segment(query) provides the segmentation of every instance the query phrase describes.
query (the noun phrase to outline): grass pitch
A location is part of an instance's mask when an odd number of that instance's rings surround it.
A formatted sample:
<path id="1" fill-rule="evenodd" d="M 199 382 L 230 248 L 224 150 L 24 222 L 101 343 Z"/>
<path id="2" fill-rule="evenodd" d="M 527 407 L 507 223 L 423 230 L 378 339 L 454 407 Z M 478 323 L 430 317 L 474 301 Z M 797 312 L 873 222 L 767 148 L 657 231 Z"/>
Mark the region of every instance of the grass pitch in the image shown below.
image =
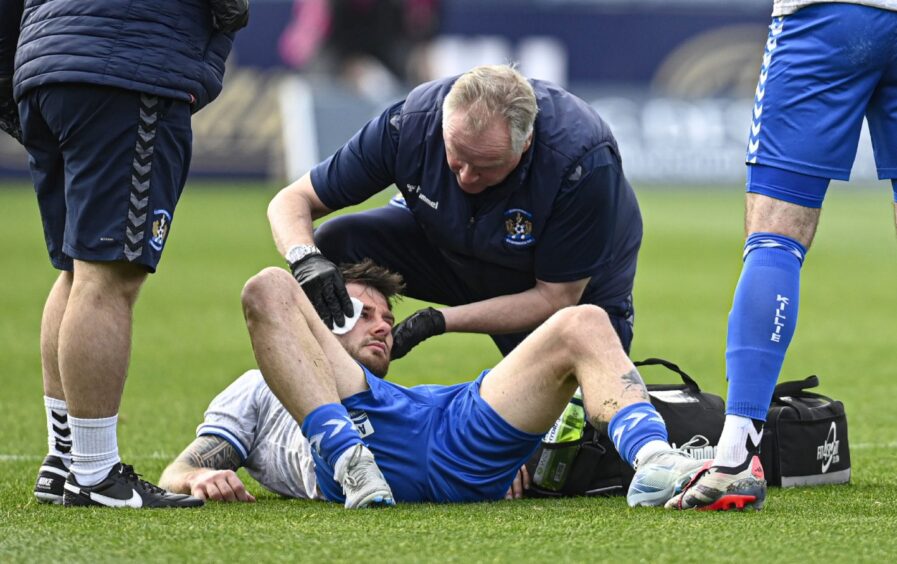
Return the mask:
<path id="1" fill-rule="evenodd" d="M 897 280 L 897 254 L 889 189 L 863 190 L 841 184 L 831 189 L 819 234 L 805 266 L 799 328 L 782 376 L 790 380 L 818 373 L 822 392 L 844 401 L 848 415 L 854 475 L 851 486 L 771 490 L 765 511 L 754 514 L 671 513 L 656 509 L 628 510 L 623 498 L 523 501 L 465 505 L 405 505 L 386 511 L 347 512 L 332 504 L 286 500 L 267 493 L 243 475 L 259 502 L 253 505 L 210 504 L 197 511 L 68 510 L 38 505 L 30 494 L 36 470 L 46 448 L 38 350 L 41 307 L 55 276 L 47 260 L 34 196 L 26 186 L 0 185 L 0 274 L 0 360 L 0 561 L 68 560 L 73 561 L 281 560 L 300 561 L 738 561 L 893 560 L 897 550 L 897 433 L 895 361 L 894 285 Z M 282 263 L 272 244 L 264 210 L 275 188 L 257 185 L 219 187 L 194 183 L 184 194 L 158 275 L 151 276 L 137 305 L 131 370 L 120 415 L 119 439 L 123 458 L 154 481 L 171 458 L 190 441 L 209 399 L 254 363 L 238 302 L 243 281 L 265 266 Z M 645 239 L 637 277 L 635 358 L 661 356 L 678 362 L 707 389 L 725 394 L 723 358 L 727 312 L 740 269 L 742 188 L 724 189 L 639 189 L 645 222 Z M 451 335 L 430 340 L 393 367 L 390 378 L 403 384 L 456 382 L 469 379 L 500 358 L 487 336 Z M 671 382 L 671 375 L 648 368 L 645 380 Z M 421 305 L 408 299 L 397 307 L 399 319 Z"/>

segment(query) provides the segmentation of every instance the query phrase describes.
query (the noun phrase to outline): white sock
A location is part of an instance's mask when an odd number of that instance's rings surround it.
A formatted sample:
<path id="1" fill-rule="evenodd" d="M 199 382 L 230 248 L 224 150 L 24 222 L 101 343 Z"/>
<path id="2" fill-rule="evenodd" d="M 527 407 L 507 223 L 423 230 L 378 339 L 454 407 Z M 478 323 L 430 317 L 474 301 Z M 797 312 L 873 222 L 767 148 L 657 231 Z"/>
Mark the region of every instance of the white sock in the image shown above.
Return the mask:
<path id="1" fill-rule="evenodd" d="M 753 419 L 735 415 L 726 415 L 724 426 L 718 445 L 714 464 L 718 466 L 735 467 L 743 463 L 748 458 L 748 441 L 750 440 L 753 452 L 759 451 L 759 447 L 762 436 L 762 425 L 759 431 Z"/>
<path id="2" fill-rule="evenodd" d="M 652 440 L 640 447 L 636 454 L 635 459 L 634 469 L 637 470 L 640 464 L 649 458 L 657 452 L 673 450 L 667 442 L 659 440 Z"/>
<path id="3" fill-rule="evenodd" d="M 69 416 L 69 422 L 72 432 L 72 462 L 70 470 L 79 485 L 88 486 L 97 484 L 107 476 L 111 468 L 120 461 L 117 444 L 117 414 L 111 417 L 95 419 L 85 419 Z"/>
<path id="4" fill-rule="evenodd" d="M 48 439 L 48 454 L 60 458 L 67 467 L 71 465 L 72 458 L 71 454 L 72 440 L 68 417 L 67 405 L 65 401 L 44 395 L 44 400 L 46 415 Z"/>

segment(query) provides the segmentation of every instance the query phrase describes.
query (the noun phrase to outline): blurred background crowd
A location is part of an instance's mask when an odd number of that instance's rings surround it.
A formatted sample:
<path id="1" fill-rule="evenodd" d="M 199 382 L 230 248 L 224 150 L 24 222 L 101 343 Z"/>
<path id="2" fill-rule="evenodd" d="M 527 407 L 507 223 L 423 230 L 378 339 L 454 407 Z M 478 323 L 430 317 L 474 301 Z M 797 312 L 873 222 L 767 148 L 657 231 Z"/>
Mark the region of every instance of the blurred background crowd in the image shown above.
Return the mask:
<path id="1" fill-rule="evenodd" d="M 477 64 L 516 62 L 525 75 L 554 81 L 592 103 L 613 128 L 620 145 L 628 176 L 636 183 L 699 184 L 741 182 L 752 101 L 771 12 L 771 0 L 252 0 L 250 25 L 238 34 L 221 98 L 194 118 L 195 141 L 192 176 L 267 179 L 277 182 L 295 179 L 331 152 L 390 101 L 401 99 L 412 86 L 430 79 L 460 73 Z M 0 140 L 0 177 L 28 177 L 24 151 L 4 135 Z M 861 141 L 853 178 L 874 179 L 869 141 Z"/>

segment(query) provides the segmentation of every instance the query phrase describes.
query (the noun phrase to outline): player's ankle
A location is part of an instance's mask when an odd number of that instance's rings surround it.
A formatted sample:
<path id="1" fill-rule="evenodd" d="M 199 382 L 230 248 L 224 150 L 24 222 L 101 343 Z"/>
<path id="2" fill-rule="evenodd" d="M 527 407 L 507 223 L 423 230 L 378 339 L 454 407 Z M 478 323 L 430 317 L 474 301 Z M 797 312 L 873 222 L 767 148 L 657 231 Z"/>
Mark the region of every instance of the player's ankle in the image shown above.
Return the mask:
<path id="1" fill-rule="evenodd" d="M 740 465 L 750 456 L 759 452 L 760 442 L 762 437 L 763 421 L 753 419 L 739 415 L 729 414 L 726 418 L 724 426 L 717 449 L 714 464 L 718 466 L 733 467 Z"/>

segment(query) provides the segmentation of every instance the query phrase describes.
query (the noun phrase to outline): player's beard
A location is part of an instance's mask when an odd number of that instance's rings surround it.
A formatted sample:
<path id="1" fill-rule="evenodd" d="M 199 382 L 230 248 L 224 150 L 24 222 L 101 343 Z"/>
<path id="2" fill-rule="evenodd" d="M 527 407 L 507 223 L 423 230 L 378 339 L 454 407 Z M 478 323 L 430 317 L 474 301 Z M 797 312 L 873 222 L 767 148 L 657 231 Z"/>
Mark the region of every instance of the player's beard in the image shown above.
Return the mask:
<path id="1" fill-rule="evenodd" d="M 366 347 L 374 339 L 367 339 L 357 345 L 353 346 L 349 352 L 354 359 L 362 364 L 371 372 L 375 375 L 381 378 L 385 378 L 387 373 L 390 362 L 388 349 L 385 357 L 374 353 Z"/>

